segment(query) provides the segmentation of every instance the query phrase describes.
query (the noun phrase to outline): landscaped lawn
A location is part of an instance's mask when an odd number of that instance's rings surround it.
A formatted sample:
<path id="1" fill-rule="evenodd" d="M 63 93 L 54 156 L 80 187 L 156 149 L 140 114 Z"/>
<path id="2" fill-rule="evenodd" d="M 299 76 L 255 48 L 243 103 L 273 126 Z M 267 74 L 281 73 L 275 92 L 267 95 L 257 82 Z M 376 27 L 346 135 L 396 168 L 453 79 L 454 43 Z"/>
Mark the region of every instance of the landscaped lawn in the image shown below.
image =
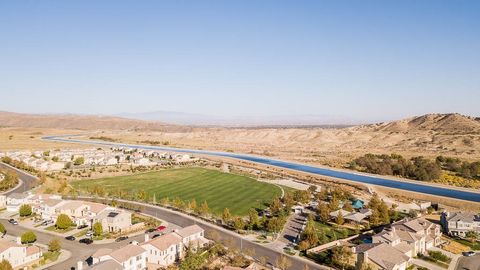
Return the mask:
<path id="1" fill-rule="evenodd" d="M 329 224 L 327 224 L 319 222 L 315 222 L 315 226 L 317 230 L 318 233 L 323 232 L 328 239 L 327 243 L 328 242 L 329 242 L 349 237 L 355 235 L 356 233 L 355 231 L 347 228 L 335 227 Z"/>
<path id="2" fill-rule="evenodd" d="M 274 198 L 281 195 L 281 191 L 279 187 L 266 183 L 260 182 L 248 177 L 221 172 L 214 170 L 199 168 L 180 168 L 139 174 L 135 175 L 76 181 L 72 184 L 76 189 L 83 190 L 87 190 L 96 185 L 103 187 L 107 191 L 111 191 L 121 189 L 127 192 L 136 192 L 142 190 L 146 191 L 151 199 L 154 193 L 155 194 L 157 202 L 166 196 L 171 200 L 177 197 L 185 201 L 195 199 L 199 206 L 203 201 L 207 201 L 210 209 L 216 213 L 221 213 L 224 208 L 228 208 L 232 214 L 239 215 L 245 215 L 251 207 L 262 209 Z"/>
<path id="3" fill-rule="evenodd" d="M 46 228 L 45 229 L 45 230 L 52 231 L 60 233 L 65 233 L 71 231 L 75 229 L 75 227 L 70 227 L 66 229 L 62 230 L 63 229 L 57 229 L 55 225 L 51 225 L 53 226 L 50 226 Z"/>

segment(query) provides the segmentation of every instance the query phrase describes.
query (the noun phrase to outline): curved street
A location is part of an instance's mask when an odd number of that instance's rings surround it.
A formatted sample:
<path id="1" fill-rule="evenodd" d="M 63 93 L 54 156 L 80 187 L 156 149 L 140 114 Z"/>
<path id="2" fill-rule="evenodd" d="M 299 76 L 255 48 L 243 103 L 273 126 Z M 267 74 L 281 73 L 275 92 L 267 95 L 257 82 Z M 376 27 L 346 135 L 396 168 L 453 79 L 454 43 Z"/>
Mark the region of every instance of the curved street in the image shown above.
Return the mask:
<path id="1" fill-rule="evenodd" d="M 181 227 L 185 227 L 194 224 L 200 225 L 208 235 L 216 234 L 221 242 L 242 250 L 254 250 L 254 258 L 259 259 L 263 257 L 273 266 L 279 256 L 284 255 L 288 257 L 292 264 L 289 270 L 302 270 L 306 264 L 311 269 L 325 270 L 330 268 L 315 263 L 303 258 L 296 256 L 292 256 L 285 254 L 281 251 L 275 250 L 263 245 L 257 244 L 244 239 L 241 235 L 194 217 L 168 209 L 143 203 L 124 201 L 134 204 L 142 206 L 142 212 L 153 217 L 155 217 Z M 88 245 L 82 244 L 77 241 L 69 241 L 43 231 L 35 230 L 37 237 L 37 241 L 43 244 L 47 244 L 52 238 L 59 238 L 63 249 L 69 250 L 73 255 L 65 261 L 53 266 L 48 269 L 56 270 L 75 269 L 78 261 L 84 261 L 90 257 L 95 251 L 101 248 L 107 248 L 116 249 L 126 244 L 126 241 L 117 243 L 101 244 L 94 244 Z M 36 177 L 0 162 L 1 167 L 15 170 L 23 182 L 17 187 L 4 194 L 10 194 L 16 192 L 23 192 L 33 187 Z M 8 235 L 19 236 L 30 228 L 25 228 L 20 225 L 12 225 L 3 219 Z M 135 240 L 141 243 L 144 239 L 143 234 L 131 238 L 127 241 Z M 80 197 L 76 199 L 92 200 L 96 200 L 90 197 Z"/>

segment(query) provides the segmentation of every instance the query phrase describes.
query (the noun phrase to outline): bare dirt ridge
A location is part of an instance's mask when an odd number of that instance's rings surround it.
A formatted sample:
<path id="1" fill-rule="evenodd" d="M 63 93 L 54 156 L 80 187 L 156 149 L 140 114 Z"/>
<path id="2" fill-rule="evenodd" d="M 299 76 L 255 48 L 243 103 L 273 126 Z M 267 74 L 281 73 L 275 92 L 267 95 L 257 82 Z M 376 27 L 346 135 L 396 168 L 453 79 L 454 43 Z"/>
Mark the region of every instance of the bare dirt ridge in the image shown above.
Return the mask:
<path id="1" fill-rule="evenodd" d="M 154 121 L 145 121 L 118 117 L 108 116 L 84 115 L 62 114 L 26 114 L 0 111 L 0 127 L 13 127 L 36 128 L 74 129 L 85 130 L 142 130 L 165 131 L 188 131 L 190 128 L 182 126 L 172 125 Z"/>

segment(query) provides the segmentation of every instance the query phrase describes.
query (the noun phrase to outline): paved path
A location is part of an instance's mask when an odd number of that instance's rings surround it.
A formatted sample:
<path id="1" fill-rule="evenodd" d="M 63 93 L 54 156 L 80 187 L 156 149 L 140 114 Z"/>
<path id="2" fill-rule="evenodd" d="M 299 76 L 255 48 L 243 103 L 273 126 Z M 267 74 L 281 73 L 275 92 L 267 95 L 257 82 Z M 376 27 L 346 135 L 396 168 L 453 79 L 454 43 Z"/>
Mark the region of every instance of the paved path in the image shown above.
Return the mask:
<path id="1" fill-rule="evenodd" d="M 424 267 L 430 270 L 444 270 L 446 269 L 439 266 L 420 259 L 412 259 L 412 263 L 416 265 Z"/>
<path id="2" fill-rule="evenodd" d="M 6 192 L 5 192 L 1 194 L 8 195 L 12 193 L 21 193 L 26 191 L 29 190 L 34 187 L 34 184 L 36 180 L 37 182 L 37 177 L 23 171 L 17 169 L 7 164 L 0 162 L 0 168 L 5 169 L 10 169 L 15 171 L 19 177 L 21 181 L 17 186 L 10 190 Z"/>

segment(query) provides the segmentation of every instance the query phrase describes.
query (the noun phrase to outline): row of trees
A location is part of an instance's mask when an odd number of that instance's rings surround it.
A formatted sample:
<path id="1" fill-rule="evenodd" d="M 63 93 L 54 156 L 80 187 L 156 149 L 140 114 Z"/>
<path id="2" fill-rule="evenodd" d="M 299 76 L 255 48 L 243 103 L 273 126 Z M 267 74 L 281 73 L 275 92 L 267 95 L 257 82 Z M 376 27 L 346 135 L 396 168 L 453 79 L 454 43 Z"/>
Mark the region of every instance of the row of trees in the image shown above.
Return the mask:
<path id="1" fill-rule="evenodd" d="M 420 156 L 407 159 L 400 155 L 395 154 L 385 155 L 366 154 L 364 156 L 357 158 L 350 163 L 349 167 L 352 169 L 375 174 L 388 175 L 393 175 L 423 181 L 431 181 L 440 177 L 441 173 L 441 166 L 436 162 Z"/>
<path id="2" fill-rule="evenodd" d="M 455 173 L 455 174 L 464 178 L 480 180 L 480 161 L 472 162 L 463 161 L 458 158 L 446 157 L 442 156 L 438 156 L 436 159 L 437 164 L 441 165 L 441 168 L 447 171 Z"/>
<path id="3" fill-rule="evenodd" d="M 4 178 L 1 182 L 0 180 L 0 191 L 3 191 L 8 190 L 14 187 L 19 183 L 19 179 L 17 174 L 14 171 L 10 170 L 6 170 L 4 171 L 0 171 L 1 174 L 3 174 Z"/>
<path id="4" fill-rule="evenodd" d="M 1 159 L 2 162 L 7 164 L 11 166 L 21 170 L 26 171 L 33 173 L 34 173 L 38 172 L 33 167 L 28 165 L 22 161 L 17 160 L 13 160 L 13 159 L 7 156 L 3 157 Z"/>

